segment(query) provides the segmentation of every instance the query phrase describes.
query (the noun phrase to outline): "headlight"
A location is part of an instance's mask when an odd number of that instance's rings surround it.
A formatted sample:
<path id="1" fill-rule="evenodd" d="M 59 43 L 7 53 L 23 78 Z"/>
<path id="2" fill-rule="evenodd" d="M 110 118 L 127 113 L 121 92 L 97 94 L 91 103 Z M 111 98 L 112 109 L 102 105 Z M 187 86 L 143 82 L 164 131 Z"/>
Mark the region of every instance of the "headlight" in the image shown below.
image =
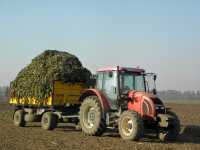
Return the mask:
<path id="1" fill-rule="evenodd" d="M 164 109 L 166 108 L 163 106 L 156 106 L 156 110 L 159 109 L 165 110 Z"/>

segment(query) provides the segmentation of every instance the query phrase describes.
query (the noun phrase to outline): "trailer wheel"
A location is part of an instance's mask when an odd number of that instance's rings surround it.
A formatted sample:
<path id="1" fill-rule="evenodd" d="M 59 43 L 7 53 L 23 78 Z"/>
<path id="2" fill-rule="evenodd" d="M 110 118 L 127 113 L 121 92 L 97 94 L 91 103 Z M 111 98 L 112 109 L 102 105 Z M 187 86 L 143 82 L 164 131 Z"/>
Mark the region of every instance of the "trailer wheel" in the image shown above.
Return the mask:
<path id="1" fill-rule="evenodd" d="M 88 96 L 90 97 L 86 97 L 82 104 L 80 108 L 80 124 L 83 132 L 87 135 L 93 135 L 98 136 L 102 134 L 105 131 L 106 127 L 105 121 L 103 115 L 102 109 L 98 99 L 98 97 L 94 96 Z"/>
<path id="2" fill-rule="evenodd" d="M 18 127 L 24 127 L 25 125 L 25 112 L 24 111 L 20 109 L 21 110 L 16 110 L 13 117 L 14 125 Z"/>
<path id="3" fill-rule="evenodd" d="M 47 112 L 43 114 L 42 117 L 41 121 L 41 125 L 44 130 L 52 130 L 57 127 L 57 116 L 51 112 Z"/>
<path id="4" fill-rule="evenodd" d="M 168 111 L 167 114 L 171 115 L 174 119 L 171 124 L 167 129 L 168 130 L 161 131 L 159 134 L 159 139 L 162 141 L 167 141 L 167 140 L 171 141 L 176 140 L 177 136 L 179 135 L 180 129 L 180 121 L 178 117 L 174 112 Z"/>
<path id="5" fill-rule="evenodd" d="M 144 130 L 143 120 L 141 118 L 138 113 L 128 110 L 129 111 L 124 111 L 120 117 L 118 123 L 119 132 L 122 138 L 126 140 L 138 140 L 143 136 Z"/>

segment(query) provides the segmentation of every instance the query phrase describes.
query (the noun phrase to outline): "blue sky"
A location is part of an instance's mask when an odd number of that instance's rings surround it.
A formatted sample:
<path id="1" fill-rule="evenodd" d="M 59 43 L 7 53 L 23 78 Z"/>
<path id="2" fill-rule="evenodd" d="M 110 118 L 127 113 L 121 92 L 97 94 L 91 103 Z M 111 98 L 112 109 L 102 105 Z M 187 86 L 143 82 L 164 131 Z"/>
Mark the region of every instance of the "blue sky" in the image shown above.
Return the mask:
<path id="1" fill-rule="evenodd" d="M 196 0 L 169 0 L 165 1 L 155 0 L 142 0 L 138 1 L 130 0 L 101 0 L 97 1 L 93 0 L 61 0 L 57 1 L 53 0 L 45 0 L 41 1 L 37 0 L 0 0 L 0 63 L 1 67 L 0 78 L 0 85 L 8 85 L 10 81 L 14 79 L 17 73 L 21 68 L 30 63 L 31 59 L 46 49 L 52 49 L 65 50 L 78 56 L 84 65 L 94 72 L 98 67 L 119 65 L 124 66 L 139 66 L 151 72 L 156 72 L 158 75 L 158 89 L 196 90 L 200 90 L 200 8 L 200 1 Z"/>

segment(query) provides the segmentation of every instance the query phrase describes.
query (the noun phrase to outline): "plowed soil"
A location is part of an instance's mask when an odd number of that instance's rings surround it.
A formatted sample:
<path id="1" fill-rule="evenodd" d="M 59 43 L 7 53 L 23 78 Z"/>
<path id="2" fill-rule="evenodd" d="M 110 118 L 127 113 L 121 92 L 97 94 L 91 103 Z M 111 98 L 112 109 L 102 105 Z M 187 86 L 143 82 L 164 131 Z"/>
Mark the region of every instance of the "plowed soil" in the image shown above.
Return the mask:
<path id="1" fill-rule="evenodd" d="M 170 106 L 173 111 L 177 113 L 181 121 L 181 133 L 176 142 L 169 142 L 165 143 L 161 142 L 153 137 L 146 137 L 136 142 L 130 141 L 126 141 L 122 140 L 118 134 L 113 132 L 106 132 L 103 136 L 99 137 L 86 136 L 80 131 L 75 130 L 73 126 L 68 125 L 64 124 L 60 124 L 56 130 L 52 131 L 48 131 L 42 130 L 39 123 L 31 124 L 27 124 L 27 126 L 23 128 L 15 127 L 12 122 L 12 113 L 11 109 L 8 105 L 4 103 L 0 103 L 0 150 L 63 150 L 74 150 L 78 149 L 87 150 L 119 150 L 156 150 L 200 150 L 200 104 L 187 104 L 167 103 L 166 105 Z"/>

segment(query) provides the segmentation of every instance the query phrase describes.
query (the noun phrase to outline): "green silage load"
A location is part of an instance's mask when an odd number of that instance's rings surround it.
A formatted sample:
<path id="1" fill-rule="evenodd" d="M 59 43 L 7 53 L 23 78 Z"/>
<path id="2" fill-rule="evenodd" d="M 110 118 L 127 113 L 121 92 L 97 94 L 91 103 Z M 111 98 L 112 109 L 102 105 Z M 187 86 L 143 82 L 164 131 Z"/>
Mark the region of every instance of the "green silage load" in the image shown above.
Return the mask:
<path id="1" fill-rule="evenodd" d="M 77 57 L 67 52 L 63 52 L 54 50 L 46 50 L 41 54 L 34 58 L 31 63 L 19 72 L 15 80 L 11 82 L 10 89 L 11 93 L 11 97 L 20 98 L 29 98 L 27 97 L 35 98 L 39 100 L 45 99 L 51 95 L 53 91 L 53 81 L 57 80 L 61 81 L 65 83 L 69 83 L 73 84 L 78 82 L 82 82 L 83 83 L 87 86 L 88 85 L 90 81 L 91 73 L 88 69 L 84 68 L 81 63 Z"/>

